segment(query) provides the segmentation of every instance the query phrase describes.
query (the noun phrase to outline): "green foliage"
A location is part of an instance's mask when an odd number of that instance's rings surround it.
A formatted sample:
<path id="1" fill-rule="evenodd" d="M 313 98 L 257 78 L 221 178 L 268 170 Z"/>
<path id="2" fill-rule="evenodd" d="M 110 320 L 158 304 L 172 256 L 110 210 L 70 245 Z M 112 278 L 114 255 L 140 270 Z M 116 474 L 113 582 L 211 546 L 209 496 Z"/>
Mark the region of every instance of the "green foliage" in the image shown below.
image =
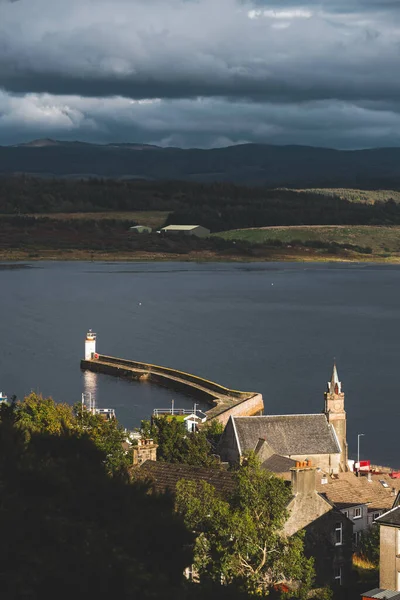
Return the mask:
<path id="1" fill-rule="evenodd" d="M 314 576 L 312 559 L 306 559 L 303 553 L 303 537 L 300 533 L 288 538 L 281 531 L 287 516 L 286 507 L 290 497 L 290 490 L 282 480 L 262 470 L 254 458 L 250 457 L 247 464 L 238 469 L 235 475 L 236 484 L 234 493 L 226 498 L 220 498 L 214 487 L 205 482 L 182 481 L 178 483 L 176 500 L 177 510 L 184 516 L 186 524 L 196 532 L 197 536 L 195 547 L 195 566 L 201 576 L 210 578 L 216 582 L 222 577 L 226 583 L 231 584 L 253 595 L 266 595 L 277 585 L 284 583 L 290 585 L 296 598 L 305 598 L 313 582 Z"/>
<path id="2" fill-rule="evenodd" d="M 378 567 L 379 566 L 380 552 L 380 527 L 376 524 L 372 524 L 367 531 L 363 532 L 360 542 L 358 550 L 358 554 L 369 561 L 373 564 Z"/>
<path id="3" fill-rule="evenodd" d="M 71 406 L 66 404 L 57 403 L 51 398 L 43 398 L 40 394 L 32 393 L 22 401 L 15 404 L 15 416 L 17 425 L 28 434 L 35 433 L 61 434 L 65 430 L 75 428 L 75 420 Z"/>
<path id="4" fill-rule="evenodd" d="M 153 424 L 147 421 L 142 421 L 141 428 L 141 432 L 144 437 L 152 437 L 158 444 L 157 456 L 158 460 L 174 463 L 183 463 L 195 466 L 211 467 L 215 467 L 219 466 L 219 461 L 214 455 L 216 444 L 224 428 L 218 423 L 212 423 L 203 427 L 197 432 L 188 432 L 183 421 L 178 418 L 169 416 L 161 416 L 153 420 Z"/>
<path id="5" fill-rule="evenodd" d="M 122 446 L 125 436 L 122 428 L 115 419 L 106 421 L 99 415 L 93 415 L 79 404 L 73 407 L 67 404 L 57 403 L 51 398 L 44 398 L 36 393 L 32 393 L 21 402 L 16 402 L 12 409 L 16 427 L 20 429 L 28 440 L 33 433 L 40 433 L 50 435 L 60 435 L 67 432 L 90 439 L 102 453 L 104 463 L 109 473 L 123 472 L 132 462 L 131 456 L 126 454 Z"/>
<path id="6" fill-rule="evenodd" d="M 105 462 L 107 469 L 110 473 L 122 472 L 132 464 L 132 453 L 126 453 L 123 448 L 122 444 L 126 437 L 122 428 L 116 419 L 105 420 L 101 415 L 94 415 L 85 409 L 79 403 L 74 406 L 74 412 L 76 417 L 75 421 L 79 430 L 83 435 L 87 435 L 105 457 Z"/>
<path id="7" fill-rule="evenodd" d="M 0 474 L 1 488 L 0 521 L 2 540 L 0 547 L 0 588 L 6 598 L 57 598 L 61 600 L 92 598 L 105 600 L 112 596 L 123 600 L 134 599 L 177 598 L 183 570 L 191 561 L 190 545 L 192 538 L 168 497 L 149 494 L 143 484 L 132 484 L 119 477 L 110 477 L 104 462 L 105 452 L 73 420 L 70 427 L 47 430 L 47 419 L 52 429 L 57 420 L 52 403 L 36 397 L 24 403 L 0 407 Z M 88 421 L 85 426 L 92 428 L 96 425 Z M 37 410 L 37 421 L 31 416 Z"/>

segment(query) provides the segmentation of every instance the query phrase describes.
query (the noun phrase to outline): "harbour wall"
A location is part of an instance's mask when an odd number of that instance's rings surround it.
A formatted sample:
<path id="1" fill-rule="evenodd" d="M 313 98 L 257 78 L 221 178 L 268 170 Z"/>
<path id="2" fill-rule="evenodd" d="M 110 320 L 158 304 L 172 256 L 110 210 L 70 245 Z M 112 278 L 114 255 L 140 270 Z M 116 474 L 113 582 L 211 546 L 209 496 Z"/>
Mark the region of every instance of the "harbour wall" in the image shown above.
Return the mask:
<path id="1" fill-rule="evenodd" d="M 83 369 L 138 381 L 145 380 L 172 390 L 180 391 L 209 404 L 211 408 L 206 411 L 207 421 L 217 420 L 225 425 L 231 416 L 251 416 L 263 413 L 264 406 L 262 395 L 255 392 L 244 392 L 230 389 L 200 377 L 174 369 L 125 359 L 96 354 L 91 360 L 81 360 L 81 368 Z"/>

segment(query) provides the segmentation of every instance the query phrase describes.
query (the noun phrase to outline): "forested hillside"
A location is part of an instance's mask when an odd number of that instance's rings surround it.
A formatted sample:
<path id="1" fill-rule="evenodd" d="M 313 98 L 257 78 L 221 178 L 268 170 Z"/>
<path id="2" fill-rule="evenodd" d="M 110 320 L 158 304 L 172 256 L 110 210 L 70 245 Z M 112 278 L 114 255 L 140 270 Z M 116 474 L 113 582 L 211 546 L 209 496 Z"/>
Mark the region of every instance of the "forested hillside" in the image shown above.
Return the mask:
<path id="1" fill-rule="evenodd" d="M 347 187 L 367 189 L 396 189 L 400 187 L 400 148 L 380 148 L 368 150 L 345 151 L 305 146 L 282 146 L 262 144 L 245 144 L 213 149 L 197 149 L 165 148 L 135 144 L 115 144 L 101 145 L 51 140 L 39 140 L 35 142 L 16 146 L 0 146 L 0 173 L 6 174 L 19 173 L 41 174 L 45 176 L 82 177 L 142 178 L 152 180 L 180 180 L 206 182 L 216 181 L 258 185 L 300 187 Z"/>
<path id="2" fill-rule="evenodd" d="M 162 211 L 168 214 L 166 223 L 191 224 L 200 224 L 215 232 L 241 228 L 283 225 L 296 225 L 337 224 L 355 225 L 400 224 L 400 205 L 392 198 L 396 193 L 380 191 L 379 202 L 353 202 L 343 197 L 343 189 L 335 195 L 333 190 L 300 191 L 296 190 L 238 186 L 228 183 L 205 184 L 169 181 L 151 182 L 140 180 L 127 181 L 94 179 L 84 180 L 46 179 L 21 176 L 0 178 L 0 214 L 16 215 L 56 213 L 135 211 Z"/>

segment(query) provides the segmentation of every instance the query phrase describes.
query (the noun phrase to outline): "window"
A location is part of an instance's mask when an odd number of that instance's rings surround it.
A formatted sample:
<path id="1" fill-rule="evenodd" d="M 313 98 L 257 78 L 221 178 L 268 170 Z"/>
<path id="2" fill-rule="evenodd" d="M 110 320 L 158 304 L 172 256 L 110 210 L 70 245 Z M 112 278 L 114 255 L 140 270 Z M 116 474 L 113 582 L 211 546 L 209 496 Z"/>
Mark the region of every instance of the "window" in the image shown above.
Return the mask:
<path id="1" fill-rule="evenodd" d="M 354 509 L 354 519 L 357 519 L 362 517 L 362 511 L 361 507 L 358 507 Z"/>
<path id="2" fill-rule="evenodd" d="M 340 522 L 335 524 L 335 546 L 342 545 L 343 541 L 342 543 L 342 523 Z"/>
<path id="3" fill-rule="evenodd" d="M 380 512 L 374 512 L 372 515 L 373 520 L 377 519 L 380 516 Z"/>
<path id="4" fill-rule="evenodd" d="M 348 510 L 344 510 L 343 512 L 344 516 L 348 518 L 349 516 L 349 512 Z"/>
<path id="5" fill-rule="evenodd" d="M 186 577 L 189 581 L 193 581 L 194 577 L 194 571 L 193 564 L 185 569 L 185 573 L 184 573 Z"/>
<path id="6" fill-rule="evenodd" d="M 360 542 L 361 536 L 361 532 L 354 532 L 353 535 L 353 542 L 354 546 L 358 546 L 358 545 Z"/>
<path id="7" fill-rule="evenodd" d="M 340 567 L 335 567 L 334 570 L 334 582 L 338 585 L 342 585 L 342 568 Z"/>

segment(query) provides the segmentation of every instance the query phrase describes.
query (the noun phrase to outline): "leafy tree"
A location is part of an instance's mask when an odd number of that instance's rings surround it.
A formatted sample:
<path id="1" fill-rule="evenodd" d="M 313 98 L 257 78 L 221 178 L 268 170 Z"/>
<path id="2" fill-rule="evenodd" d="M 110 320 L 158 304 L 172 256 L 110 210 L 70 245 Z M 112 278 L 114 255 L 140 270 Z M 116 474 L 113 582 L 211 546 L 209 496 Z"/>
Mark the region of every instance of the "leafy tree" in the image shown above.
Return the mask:
<path id="1" fill-rule="evenodd" d="M 376 566 L 379 566 L 380 552 L 380 527 L 376 524 L 372 524 L 367 531 L 363 532 L 361 538 L 359 546 L 358 553 Z"/>
<path id="2" fill-rule="evenodd" d="M 109 476 L 104 460 L 104 453 L 89 436 L 73 426 L 51 433 L 44 428 L 34 427 L 28 418 L 26 430 L 21 414 L 21 406 L 0 406 L 0 476 L 1 488 L 0 521 L 2 540 L 0 547 L 0 588 L 4 598 L 50 599 L 69 600 L 72 596 L 78 600 L 90 597 L 107 600 L 111 595 L 123 600 L 139 598 L 149 599 L 178 597 L 184 568 L 191 562 L 192 535 L 188 533 L 180 516 L 175 513 L 173 503 L 167 496 L 149 495 L 143 484 L 132 484 L 121 478 Z"/>
<path id="3" fill-rule="evenodd" d="M 41 433 L 58 434 L 67 429 L 75 429 L 75 420 L 72 408 L 69 404 L 56 403 L 52 398 L 43 398 L 41 394 L 31 393 L 21 402 L 14 403 L 16 424 L 29 435 L 33 433 Z"/>
<path id="4" fill-rule="evenodd" d="M 214 455 L 216 443 L 224 428 L 218 423 L 212 423 L 206 425 L 196 432 L 188 432 L 183 421 L 177 417 L 168 416 L 154 419 L 152 424 L 148 421 L 142 421 L 141 432 L 144 437 L 152 437 L 158 444 L 157 456 L 158 460 L 174 463 L 183 463 L 195 466 L 200 466 L 209 467 L 218 466 L 219 462 Z"/>
<path id="5" fill-rule="evenodd" d="M 250 457 L 247 464 L 238 469 L 234 476 L 236 485 L 233 493 L 226 498 L 222 498 L 214 487 L 205 482 L 182 481 L 178 483 L 176 501 L 177 511 L 183 515 L 187 526 L 192 528 L 197 536 L 194 549 L 195 560 L 194 564 L 201 577 L 211 578 L 214 582 L 221 580 L 237 587 L 253 595 L 266 595 L 279 584 L 289 584 L 298 598 L 305 598 L 314 580 L 313 560 L 305 558 L 303 551 L 303 536 L 300 532 L 288 538 L 281 532 L 287 516 L 286 507 L 289 501 L 291 492 L 284 481 L 261 469 L 259 464 L 254 457 Z"/>
<path id="6" fill-rule="evenodd" d="M 24 434 L 28 441 L 35 432 L 50 435 L 58 435 L 69 432 L 81 437 L 88 437 L 102 453 L 104 463 L 109 473 L 115 473 L 123 471 L 132 463 L 131 456 L 125 452 L 122 446 L 125 436 L 122 428 L 116 419 L 106 420 L 99 415 L 92 414 L 79 404 L 73 407 L 67 404 L 57 403 L 51 398 L 46 398 L 36 393 L 32 393 L 21 402 L 16 402 L 11 405 L 10 413 L 16 425 Z"/>
<path id="7" fill-rule="evenodd" d="M 105 420 L 101 415 L 93 414 L 84 408 L 79 403 L 74 406 L 75 420 L 78 429 L 82 435 L 87 435 L 104 455 L 104 459 L 108 472 L 114 473 L 123 471 L 132 464 L 132 454 L 124 450 L 122 444 L 126 437 L 123 429 L 116 419 Z"/>

